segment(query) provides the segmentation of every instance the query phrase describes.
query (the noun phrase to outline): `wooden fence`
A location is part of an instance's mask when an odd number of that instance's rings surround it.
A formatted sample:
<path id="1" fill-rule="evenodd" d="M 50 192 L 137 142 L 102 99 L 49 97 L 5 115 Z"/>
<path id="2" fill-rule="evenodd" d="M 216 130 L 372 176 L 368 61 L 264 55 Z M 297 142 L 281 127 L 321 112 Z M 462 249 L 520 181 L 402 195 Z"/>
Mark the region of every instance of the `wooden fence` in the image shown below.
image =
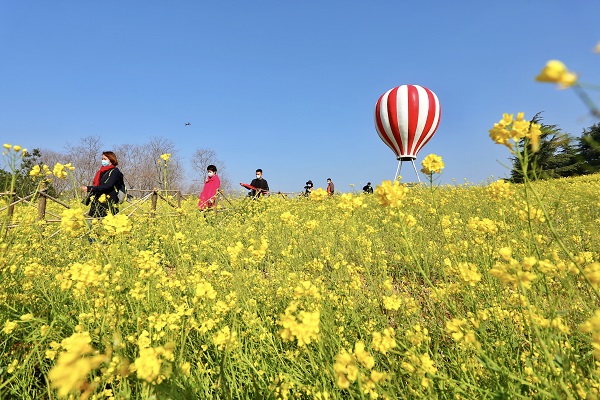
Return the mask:
<path id="1" fill-rule="evenodd" d="M 129 189 L 127 201 L 121 205 L 120 212 L 127 212 L 128 217 L 139 211 L 144 212 L 141 207 L 143 203 L 150 202 L 150 210 L 146 212 L 152 217 L 156 217 L 160 199 L 174 209 L 181 207 L 181 201 L 183 196 L 179 190 L 157 190 L 159 189 L 145 190 Z M 4 192 L 0 192 L 0 198 L 9 197 L 8 205 L 0 208 L 0 213 L 7 211 L 8 220 L 11 221 L 14 215 L 15 206 L 21 203 L 37 208 L 38 221 L 53 222 L 61 222 L 61 216 L 51 212 L 47 208 L 48 200 L 68 209 L 72 207 L 60 200 L 55 198 L 44 191 L 40 191 L 23 197 L 19 197 L 16 193 Z M 47 214 L 54 218 L 46 219 Z M 168 197 L 175 197 L 174 200 Z M 37 196 L 37 202 L 34 201 Z M 12 226 L 17 225 L 13 223 Z"/>

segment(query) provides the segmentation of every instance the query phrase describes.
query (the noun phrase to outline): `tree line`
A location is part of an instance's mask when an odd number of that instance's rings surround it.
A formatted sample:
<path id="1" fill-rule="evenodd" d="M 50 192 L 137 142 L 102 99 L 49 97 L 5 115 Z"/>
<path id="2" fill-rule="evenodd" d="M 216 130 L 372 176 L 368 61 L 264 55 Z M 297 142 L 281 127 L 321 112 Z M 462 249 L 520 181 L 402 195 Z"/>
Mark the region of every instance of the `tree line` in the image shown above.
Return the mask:
<path id="1" fill-rule="evenodd" d="M 584 130 L 580 137 L 573 137 L 562 131 L 559 127 L 542 123 L 538 113 L 532 122 L 541 123 L 541 130 L 539 151 L 535 153 L 529 152 L 526 171 L 529 179 L 548 179 L 589 174 L 600 172 L 600 122 Z M 512 166 L 509 180 L 513 182 L 523 182 L 524 178 L 522 161 L 514 155 L 510 160 Z M 525 147 L 525 142 L 521 140 L 520 148 Z"/>
<path id="2" fill-rule="evenodd" d="M 215 151 L 207 148 L 196 148 L 190 160 L 184 160 L 170 139 L 162 137 L 152 137 L 144 144 L 123 144 L 114 146 L 109 149 L 117 154 L 119 164 L 118 168 L 123 172 L 127 188 L 144 190 L 161 189 L 179 190 L 185 193 L 197 193 L 201 190 L 206 172 L 206 167 L 211 164 L 217 165 L 222 189 L 231 191 L 232 187 L 224 163 L 219 160 Z M 75 170 L 69 172 L 72 176 L 64 180 L 54 179 L 46 185 L 46 190 L 52 195 L 63 195 L 71 193 L 82 185 L 91 185 L 94 177 L 100 166 L 101 153 L 107 149 L 99 138 L 90 136 L 82 138 L 77 142 L 69 144 L 61 152 L 53 149 L 36 148 L 25 154 L 16 172 L 17 178 L 16 192 L 20 197 L 29 194 L 36 190 L 39 181 L 29 176 L 29 172 L 36 165 L 47 165 L 51 170 L 56 163 L 71 163 Z M 0 172 L 0 182 L 7 183 L 11 172 L 3 169 Z M 164 173 L 165 163 L 157 162 L 162 154 L 171 154 Z M 189 179 L 188 174 L 190 170 L 194 179 Z"/>

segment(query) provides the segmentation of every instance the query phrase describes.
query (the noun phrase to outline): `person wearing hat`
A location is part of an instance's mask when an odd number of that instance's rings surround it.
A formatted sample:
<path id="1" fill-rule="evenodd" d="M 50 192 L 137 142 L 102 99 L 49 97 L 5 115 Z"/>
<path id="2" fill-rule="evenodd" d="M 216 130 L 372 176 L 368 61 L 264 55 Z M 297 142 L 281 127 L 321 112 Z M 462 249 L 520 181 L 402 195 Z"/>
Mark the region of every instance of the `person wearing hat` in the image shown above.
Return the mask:
<path id="1" fill-rule="evenodd" d="M 327 186 L 327 194 L 331 196 L 334 195 L 334 184 L 331 179 L 332 178 L 328 178 L 327 181 L 328 185 Z"/>
<path id="2" fill-rule="evenodd" d="M 363 192 L 367 194 L 371 194 L 373 193 L 373 189 L 371 185 L 371 182 L 368 182 L 363 188 Z"/>
<path id="3" fill-rule="evenodd" d="M 305 192 L 304 194 L 305 196 L 309 196 L 313 189 L 313 184 L 312 180 L 308 180 L 305 185 L 304 190 L 305 188 Z"/>

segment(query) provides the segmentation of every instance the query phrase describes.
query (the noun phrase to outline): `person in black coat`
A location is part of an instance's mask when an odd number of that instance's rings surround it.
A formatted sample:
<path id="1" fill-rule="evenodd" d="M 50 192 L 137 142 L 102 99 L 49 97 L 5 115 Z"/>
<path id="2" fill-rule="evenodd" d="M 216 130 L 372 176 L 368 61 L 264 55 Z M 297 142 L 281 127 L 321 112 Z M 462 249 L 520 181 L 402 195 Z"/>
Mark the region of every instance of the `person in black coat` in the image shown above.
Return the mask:
<path id="1" fill-rule="evenodd" d="M 113 215 L 118 213 L 118 198 L 117 189 L 123 185 L 123 174 L 117 167 L 118 163 L 116 155 L 110 151 L 102 152 L 102 166 L 97 172 L 93 181 L 93 185 L 87 186 L 82 186 L 81 189 L 87 196 L 84 201 L 85 206 L 91 203 L 91 206 L 88 215 L 94 218 L 101 218 L 106 216 L 109 210 Z"/>
<path id="2" fill-rule="evenodd" d="M 251 181 L 250 185 L 258 190 L 252 190 L 248 193 L 250 197 L 259 197 L 264 194 L 267 194 L 269 190 L 269 186 L 268 185 L 267 180 L 262 177 L 262 169 L 256 169 L 256 178 Z"/>
<path id="3" fill-rule="evenodd" d="M 373 189 L 371 185 L 371 182 L 368 182 L 363 188 L 363 192 L 368 194 L 372 194 L 373 193 Z"/>

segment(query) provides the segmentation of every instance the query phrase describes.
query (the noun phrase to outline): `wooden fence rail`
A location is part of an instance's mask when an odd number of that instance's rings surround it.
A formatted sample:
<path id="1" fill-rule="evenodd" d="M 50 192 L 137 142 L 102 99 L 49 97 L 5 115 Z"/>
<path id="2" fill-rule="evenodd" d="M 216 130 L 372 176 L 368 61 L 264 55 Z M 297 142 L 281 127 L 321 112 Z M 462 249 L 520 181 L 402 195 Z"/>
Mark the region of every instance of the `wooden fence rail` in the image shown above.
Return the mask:
<path id="1" fill-rule="evenodd" d="M 150 209 L 149 213 L 151 217 L 155 217 L 158 207 L 159 199 L 163 201 L 173 208 L 180 208 L 183 195 L 180 190 L 164 190 L 154 189 L 150 190 L 130 189 L 128 191 L 127 205 L 120 211 L 123 212 L 133 208 L 127 215 L 130 216 L 137 211 L 141 209 L 141 205 L 150 199 Z M 61 222 L 61 216 L 47 210 L 48 200 L 58 204 L 69 210 L 70 206 L 64 202 L 51 196 L 45 191 L 39 191 L 21 198 L 16 193 L 4 192 L 0 192 L 0 198 L 5 197 L 9 197 L 9 203 L 0 209 L 0 214 L 7 209 L 7 217 L 10 222 L 14 215 L 14 209 L 17 204 L 22 203 L 35 207 L 35 206 L 30 200 L 37 195 L 37 216 L 39 221 L 52 222 Z M 176 205 L 169 197 L 169 193 L 175 194 L 176 198 Z M 139 193 L 143 196 L 137 198 L 131 194 Z M 47 213 L 56 219 L 46 219 Z M 12 227 L 17 224 L 11 224 Z"/>

